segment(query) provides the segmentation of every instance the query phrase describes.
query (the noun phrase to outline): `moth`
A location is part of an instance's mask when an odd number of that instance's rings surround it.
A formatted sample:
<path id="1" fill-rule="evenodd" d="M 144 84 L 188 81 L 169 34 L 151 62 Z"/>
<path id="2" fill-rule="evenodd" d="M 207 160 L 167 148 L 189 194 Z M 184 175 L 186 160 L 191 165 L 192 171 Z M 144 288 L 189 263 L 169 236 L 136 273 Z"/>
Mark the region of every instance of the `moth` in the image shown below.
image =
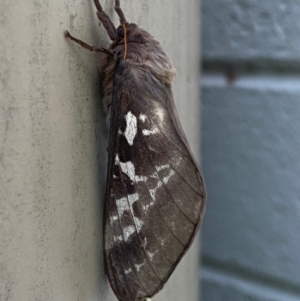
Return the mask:
<path id="1" fill-rule="evenodd" d="M 127 22 L 120 6 L 119 0 L 115 0 L 115 10 L 120 20 L 120 25 L 116 28 L 108 16 L 103 10 L 98 0 L 94 0 L 98 18 L 103 25 L 112 41 L 108 48 L 94 47 L 74 37 L 67 31 L 64 35 L 88 50 L 101 53 L 100 67 L 103 78 L 104 102 L 110 113 L 110 122 L 104 227 L 104 242 L 106 271 L 113 290 L 119 301 L 148 300 L 162 288 L 190 246 L 201 224 L 205 210 L 206 194 L 202 174 L 189 146 L 177 114 L 172 93 L 172 81 L 175 75 L 175 69 L 159 43 L 149 33 L 133 23 Z"/>

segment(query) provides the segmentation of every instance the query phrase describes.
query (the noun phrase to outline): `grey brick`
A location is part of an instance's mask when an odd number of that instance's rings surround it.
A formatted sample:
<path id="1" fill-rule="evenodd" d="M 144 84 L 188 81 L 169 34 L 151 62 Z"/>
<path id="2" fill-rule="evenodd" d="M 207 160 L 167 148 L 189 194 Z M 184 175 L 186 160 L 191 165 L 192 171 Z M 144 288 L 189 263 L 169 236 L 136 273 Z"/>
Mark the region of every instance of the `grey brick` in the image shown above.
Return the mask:
<path id="1" fill-rule="evenodd" d="M 229 0 L 225 1 L 215 0 L 203 0 L 203 56 L 205 61 L 216 60 L 246 60 L 267 61 L 271 60 L 277 63 L 282 61 L 298 63 L 300 59 L 300 41 L 299 37 L 300 27 L 300 2 L 296 0 L 288 0 L 284 1 L 280 0 Z"/>
<path id="2" fill-rule="evenodd" d="M 292 88 L 274 84 L 253 85 L 249 84 L 230 86 L 213 84 L 203 86 L 203 167 L 208 193 L 208 205 L 203 227 L 203 256 L 228 265 L 245 268 L 256 273 L 292 283 L 300 286 L 300 201 L 300 86 Z"/>
<path id="3" fill-rule="evenodd" d="M 251 281 L 238 277 L 234 275 L 217 272 L 203 267 L 202 275 L 203 283 L 203 288 L 201 294 L 201 300 L 204 301 L 300 301 L 300 295 L 296 293 L 292 293 L 279 289 L 275 286 L 267 286 L 255 280 Z"/>

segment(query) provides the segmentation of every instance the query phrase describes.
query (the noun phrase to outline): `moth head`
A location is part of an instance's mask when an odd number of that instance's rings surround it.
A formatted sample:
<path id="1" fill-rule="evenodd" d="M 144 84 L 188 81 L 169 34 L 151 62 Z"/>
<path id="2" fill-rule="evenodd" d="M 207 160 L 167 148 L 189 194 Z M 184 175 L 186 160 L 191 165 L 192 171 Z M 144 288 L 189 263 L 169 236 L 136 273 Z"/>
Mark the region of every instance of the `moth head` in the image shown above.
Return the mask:
<path id="1" fill-rule="evenodd" d="M 135 43 L 142 44 L 146 43 L 148 39 L 153 37 L 149 34 L 149 33 L 142 29 L 137 25 L 133 23 L 127 23 L 127 22 L 118 26 L 117 31 L 117 38 L 118 36 L 117 44 L 121 44 L 125 42 L 125 38 L 126 39 L 126 43 Z M 126 33 L 126 38 L 125 36 Z"/>

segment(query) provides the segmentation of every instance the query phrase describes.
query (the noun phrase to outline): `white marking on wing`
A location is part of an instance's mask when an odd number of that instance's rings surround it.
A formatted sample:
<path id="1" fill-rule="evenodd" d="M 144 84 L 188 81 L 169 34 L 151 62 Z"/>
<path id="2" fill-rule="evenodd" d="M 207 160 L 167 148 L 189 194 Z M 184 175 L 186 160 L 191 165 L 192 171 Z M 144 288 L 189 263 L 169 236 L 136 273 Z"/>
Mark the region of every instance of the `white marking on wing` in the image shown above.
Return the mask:
<path id="1" fill-rule="evenodd" d="M 140 114 L 139 118 L 142 122 L 146 122 L 145 121 L 147 117 L 146 115 L 142 114 Z"/>
<path id="2" fill-rule="evenodd" d="M 152 200 L 149 204 L 145 205 L 143 205 L 142 209 L 143 207 L 143 210 L 147 211 L 149 208 L 150 207 L 154 205 L 154 203 Z"/>
<path id="3" fill-rule="evenodd" d="M 157 189 L 161 187 L 162 186 L 162 182 L 159 180 L 155 188 L 153 189 L 149 189 L 150 194 L 152 199 L 154 200 L 152 201 L 155 201 L 155 197 Z"/>
<path id="4" fill-rule="evenodd" d="M 116 154 L 115 159 L 115 165 L 117 165 L 121 162 L 120 161 L 118 154 Z"/>
<path id="5" fill-rule="evenodd" d="M 182 158 L 183 157 L 176 157 L 175 164 L 175 166 L 179 166 L 180 162 L 181 164 Z"/>
<path id="6" fill-rule="evenodd" d="M 127 140 L 130 145 L 133 145 L 133 141 L 137 133 L 137 118 L 129 111 L 126 115 L 125 117 L 126 121 L 126 129 L 124 133 L 124 137 L 125 136 Z"/>
<path id="7" fill-rule="evenodd" d="M 138 234 L 139 233 L 142 226 L 144 222 L 138 218 L 134 216 L 133 207 L 133 203 L 137 201 L 138 199 L 139 201 L 139 196 L 136 192 L 135 194 L 128 195 L 128 199 L 130 207 L 130 208 L 133 218 Z"/>
<path id="8" fill-rule="evenodd" d="M 165 239 L 160 239 L 161 245 L 164 246 L 166 241 Z"/>
<path id="9" fill-rule="evenodd" d="M 150 260 L 153 260 L 154 255 L 159 252 L 158 251 L 157 249 L 156 251 L 152 253 L 153 252 L 147 251 L 146 251 L 148 255 L 150 258 Z"/>
<path id="10" fill-rule="evenodd" d="M 114 236 L 114 241 L 123 241 L 123 239 L 122 235 L 118 236 Z"/>
<path id="11" fill-rule="evenodd" d="M 117 221 L 119 217 L 117 215 L 113 215 L 109 218 L 113 221 Z"/>
<path id="12" fill-rule="evenodd" d="M 123 228 L 124 241 L 127 241 L 130 236 L 135 232 L 135 227 L 132 225 L 128 226 Z"/>
<path id="13" fill-rule="evenodd" d="M 160 171 L 166 168 L 170 168 L 170 164 L 164 164 L 166 165 L 155 166 L 156 170 L 159 171 Z"/>
<path id="14" fill-rule="evenodd" d="M 142 243 L 141 242 L 141 246 L 144 248 L 142 249 L 146 249 L 147 243 L 147 239 L 145 236 L 144 239 Z"/>
<path id="15" fill-rule="evenodd" d="M 137 272 L 141 269 L 140 268 L 144 266 L 144 263 L 140 264 L 135 264 L 135 265 Z"/>
<path id="16" fill-rule="evenodd" d="M 142 132 L 144 136 L 147 136 L 158 133 L 159 131 L 157 127 L 155 127 L 151 130 L 144 129 Z"/>
<path id="17" fill-rule="evenodd" d="M 133 218 L 133 219 L 137 233 L 139 233 L 144 222 L 138 218 L 134 216 L 133 205 L 133 203 L 139 200 L 139 196 L 138 193 L 133 193 L 135 194 L 130 194 L 126 197 L 121 198 L 116 200 L 116 204 L 119 216 L 120 216 L 121 218 L 124 213 L 124 211 L 130 210 L 132 214 Z"/>
<path id="18" fill-rule="evenodd" d="M 167 184 L 170 178 L 175 174 L 174 170 L 171 170 L 170 174 L 162 179 L 163 183 L 166 184 Z"/>
<path id="19" fill-rule="evenodd" d="M 120 162 L 121 169 L 123 173 L 124 173 L 129 177 L 131 181 L 136 182 L 146 182 L 148 177 L 144 176 L 137 176 L 135 173 L 135 168 L 132 162 L 130 161 L 124 163 L 122 162 Z"/>
<path id="20" fill-rule="evenodd" d="M 133 193 L 135 194 L 130 194 L 128 195 L 128 199 L 131 209 L 133 204 L 133 203 L 137 201 L 139 198 L 139 197 L 138 193 Z"/>
<path id="21" fill-rule="evenodd" d="M 174 170 L 170 170 L 170 174 L 164 177 L 163 177 L 162 181 L 160 180 L 158 180 L 156 187 L 153 189 L 149 189 L 149 192 L 153 201 L 157 200 L 155 199 L 157 190 L 159 188 L 164 184 L 162 183 L 166 184 L 168 183 L 171 177 L 175 174 Z M 170 165 L 168 164 L 164 164 L 166 165 L 156 166 L 155 167 L 157 171 L 161 171 L 162 170 L 170 167 Z M 150 177 L 159 179 L 157 172 L 150 176 Z M 144 207 L 148 206 L 147 210 L 151 204 L 151 203 L 148 205 L 144 206 Z"/>
<path id="22" fill-rule="evenodd" d="M 176 173 L 171 169 L 168 175 L 164 177 L 160 180 L 158 172 L 165 169 L 170 168 L 170 164 L 167 164 L 155 166 L 156 171 L 151 175 L 149 177 L 136 175 L 135 171 L 135 167 L 131 161 L 125 162 L 120 162 L 118 154 L 115 158 L 115 164 L 119 164 L 123 173 L 127 175 L 130 179 L 132 181 L 136 183 L 139 182 L 147 182 L 148 178 L 153 178 L 157 179 L 157 184 L 153 189 L 149 189 L 150 195 L 153 201 L 147 204 L 142 206 L 143 210 L 147 211 L 151 206 L 153 206 L 156 199 L 156 195 L 157 191 L 163 184 L 167 184 L 172 176 Z M 125 210 L 131 210 L 134 222 L 138 233 L 139 233 L 144 222 L 138 218 L 134 216 L 133 207 L 132 209 L 133 203 L 139 199 L 139 195 L 137 193 L 128 195 L 128 201 L 127 198 L 123 198 L 116 200 L 118 210 L 120 217 Z M 129 206 L 128 204 L 129 201 Z"/>
<path id="23" fill-rule="evenodd" d="M 130 273 L 131 271 L 132 273 L 132 269 L 130 267 L 128 270 L 124 270 L 124 271 L 126 275 Z"/>
<path id="24" fill-rule="evenodd" d="M 119 216 L 122 217 L 122 216 L 126 210 L 130 210 L 129 203 L 128 205 L 127 197 L 124 197 L 116 200 L 116 204 Z"/>
<path id="25" fill-rule="evenodd" d="M 122 162 L 120 162 L 121 169 L 123 173 L 124 173 L 133 181 L 134 181 L 135 175 L 135 168 L 132 162 L 130 161 L 124 163 Z"/>
<path id="26" fill-rule="evenodd" d="M 133 217 L 135 224 L 137 232 L 138 233 L 139 233 L 141 229 L 143 224 L 144 224 L 144 222 L 138 218 L 134 216 Z"/>
<path id="27" fill-rule="evenodd" d="M 161 108 L 157 108 L 156 107 L 155 112 L 159 119 L 161 123 L 164 121 L 164 112 Z"/>

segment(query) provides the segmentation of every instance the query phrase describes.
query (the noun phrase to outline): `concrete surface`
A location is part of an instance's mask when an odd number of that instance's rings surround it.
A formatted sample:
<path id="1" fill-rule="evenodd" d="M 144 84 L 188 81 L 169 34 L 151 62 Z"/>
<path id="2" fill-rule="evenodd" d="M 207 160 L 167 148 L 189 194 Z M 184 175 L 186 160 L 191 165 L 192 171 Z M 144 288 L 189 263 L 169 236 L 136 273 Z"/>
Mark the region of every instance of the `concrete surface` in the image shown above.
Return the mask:
<path id="1" fill-rule="evenodd" d="M 19 1 L 2 0 L 0 4 L 0 155 L 0 300 L 14 301 L 51 300 L 65 301 L 84 300 L 115 300 L 105 275 L 103 266 L 102 223 L 106 160 L 107 130 L 99 96 L 99 87 L 95 56 L 64 39 L 63 32 L 67 29 L 75 35 L 93 44 L 105 46 L 108 40 L 102 28 L 98 26 L 92 1 Z M 175 97 L 181 118 L 195 153 L 199 156 L 199 94 L 198 87 L 200 31 L 200 5 L 198 0 L 190 1 L 188 6 L 181 1 L 121 1 L 128 20 L 136 22 L 152 33 L 165 47 L 179 72 L 174 85 Z M 161 293 L 153 300 L 198 300 L 198 284 L 197 243 L 195 243 Z M 113 1 L 105 0 L 101 3 L 110 16 L 113 12 Z"/>
<path id="2" fill-rule="evenodd" d="M 234 1 L 226 1 L 226 6 L 217 1 L 205 0 L 203 7 L 204 24 L 203 42 L 205 64 L 202 81 L 203 95 L 203 165 L 208 193 L 208 205 L 203 227 L 203 288 L 202 301 L 227 301 L 255 300 L 259 301 L 280 300 L 300 300 L 300 207 L 299 203 L 300 193 L 299 181 L 300 177 L 300 79 L 299 56 L 300 40 L 294 37 L 300 35 L 299 15 L 300 5 L 299 1 L 256 1 L 252 0 Z M 228 65 L 236 74 L 232 82 L 228 80 Z"/>

